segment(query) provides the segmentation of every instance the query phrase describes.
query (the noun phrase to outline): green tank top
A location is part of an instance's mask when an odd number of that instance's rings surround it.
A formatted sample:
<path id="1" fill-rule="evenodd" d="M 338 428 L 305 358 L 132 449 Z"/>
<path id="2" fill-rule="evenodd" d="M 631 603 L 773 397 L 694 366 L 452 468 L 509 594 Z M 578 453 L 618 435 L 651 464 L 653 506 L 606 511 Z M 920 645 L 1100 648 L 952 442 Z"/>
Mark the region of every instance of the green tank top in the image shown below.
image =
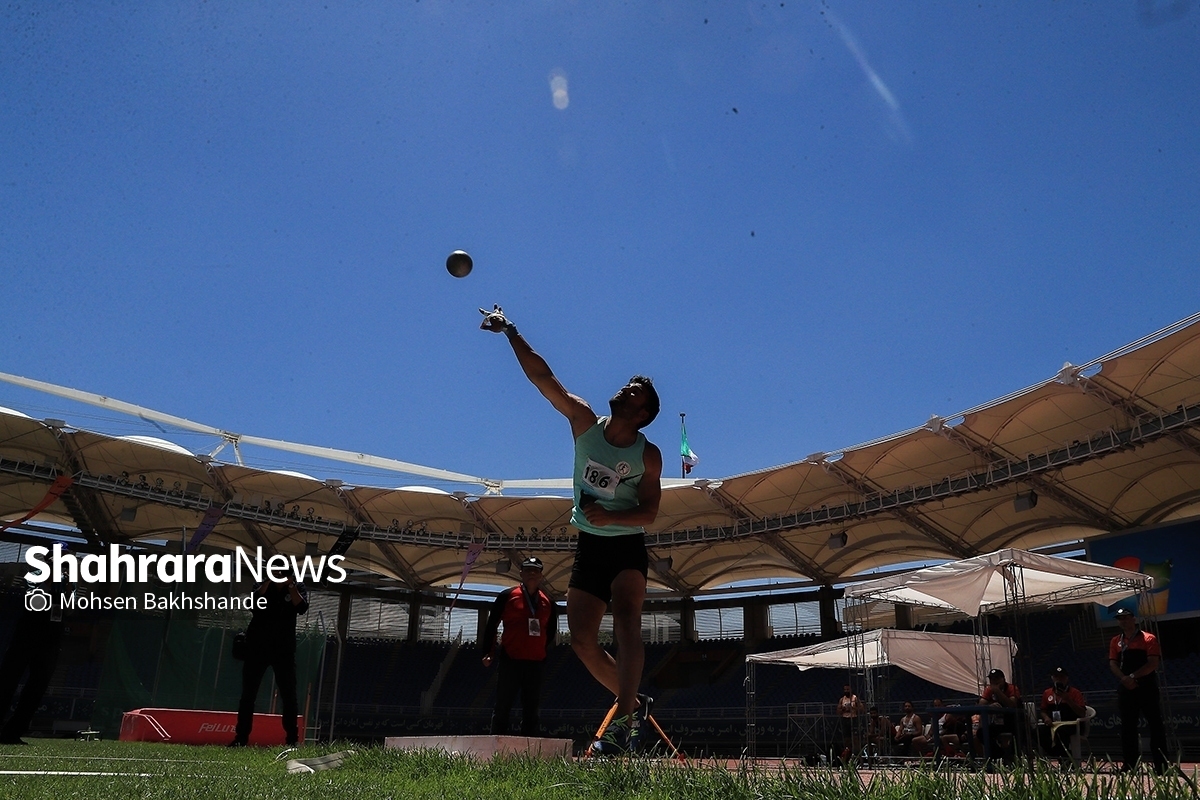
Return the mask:
<path id="1" fill-rule="evenodd" d="M 604 427 L 607 417 L 601 417 L 595 424 L 575 440 L 574 477 L 574 507 L 570 523 L 581 531 L 603 536 L 614 536 L 645 532 L 642 527 L 618 525 L 598 527 L 589 523 L 580 510 L 581 497 L 585 494 L 595 497 L 601 506 L 608 510 L 624 510 L 638 506 L 638 487 L 644 471 L 643 453 L 647 440 L 640 431 L 634 444 L 623 448 L 615 447 L 604 439 Z"/>

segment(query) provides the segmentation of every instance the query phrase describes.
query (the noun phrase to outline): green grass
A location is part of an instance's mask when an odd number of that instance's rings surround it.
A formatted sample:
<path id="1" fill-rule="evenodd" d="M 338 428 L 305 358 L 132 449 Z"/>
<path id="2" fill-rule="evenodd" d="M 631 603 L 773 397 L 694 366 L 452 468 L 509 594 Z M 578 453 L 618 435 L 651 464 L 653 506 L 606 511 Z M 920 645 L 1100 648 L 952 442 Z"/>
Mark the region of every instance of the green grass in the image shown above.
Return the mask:
<path id="1" fill-rule="evenodd" d="M 1064 776 L 1050 769 L 989 775 L 910 769 L 875 774 L 868 782 L 852 773 L 800 768 L 785 771 L 763 768 L 729 770 L 718 766 L 640 760 L 572 762 L 506 758 L 484 763 L 438 751 L 404 752 L 343 744 L 304 747 L 294 756 L 305 758 L 351 748 L 356 751 L 340 768 L 307 775 L 289 775 L 271 750 L 32 739 L 28 747 L 0 747 L 0 770 L 138 773 L 149 777 L 0 775 L 0 798 L 118 800 L 122 798 L 202 799 L 313 798 L 393 798 L 574 800 L 581 797 L 602 800 L 786 800 L 811 797 L 815 800 L 926 800 L 1120 800 L 1131 799 L 1170 800 L 1195 796 L 1187 780 L 1120 776 Z"/>

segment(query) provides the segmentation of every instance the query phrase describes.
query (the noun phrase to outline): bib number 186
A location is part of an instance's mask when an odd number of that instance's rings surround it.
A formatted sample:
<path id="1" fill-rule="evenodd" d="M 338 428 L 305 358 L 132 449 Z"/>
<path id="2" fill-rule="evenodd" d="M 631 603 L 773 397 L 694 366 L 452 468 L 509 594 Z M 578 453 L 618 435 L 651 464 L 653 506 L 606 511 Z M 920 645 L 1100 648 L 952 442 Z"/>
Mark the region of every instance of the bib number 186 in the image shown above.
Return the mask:
<path id="1" fill-rule="evenodd" d="M 613 470 L 589 459 L 583 470 L 583 480 L 589 493 L 603 499 L 613 499 L 620 479 Z"/>

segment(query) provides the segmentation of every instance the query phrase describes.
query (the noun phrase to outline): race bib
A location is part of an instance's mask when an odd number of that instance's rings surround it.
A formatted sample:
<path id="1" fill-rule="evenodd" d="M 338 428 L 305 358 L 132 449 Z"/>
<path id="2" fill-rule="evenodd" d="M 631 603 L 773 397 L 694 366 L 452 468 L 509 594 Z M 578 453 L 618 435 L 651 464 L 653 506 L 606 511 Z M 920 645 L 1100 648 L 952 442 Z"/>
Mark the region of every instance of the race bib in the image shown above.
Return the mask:
<path id="1" fill-rule="evenodd" d="M 541 636 L 540 623 L 539 619 L 531 617 L 528 621 L 528 632 L 530 636 L 536 637 Z"/>
<path id="2" fill-rule="evenodd" d="M 615 496 L 616 488 L 620 480 L 617 472 L 606 466 L 589 459 L 583 470 L 583 490 L 589 494 L 602 499 L 612 500 Z"/>

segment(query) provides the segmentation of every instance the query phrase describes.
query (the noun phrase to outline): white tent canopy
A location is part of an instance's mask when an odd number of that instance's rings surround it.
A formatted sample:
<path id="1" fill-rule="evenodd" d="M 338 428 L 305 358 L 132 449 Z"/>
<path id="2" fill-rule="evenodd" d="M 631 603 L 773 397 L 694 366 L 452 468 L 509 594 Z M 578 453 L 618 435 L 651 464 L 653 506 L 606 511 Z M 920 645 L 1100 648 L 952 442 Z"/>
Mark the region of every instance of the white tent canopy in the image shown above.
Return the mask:
<path id="1" fill-rule="evenodd" d="M 858 584 L 847 588 L 845 594 L 848 603 L 882 601 L 920 607 L 958 611 L 970 617 L 1002 610 L 1011 602 L 1018 601 L 1025 607 L 1045 607 L 1088 602 L 1109 605 L 1152 587 L 1152 578 L 1144 574 L 1094 563 L 1038 554 L 1016 549 L 1005 549 L 976 557 Z"/>
<path id="2" fill-rule="evenodd" d="M 813 668 L 837 668 L 849 670 L 862 667 L 871 668 L 893 665 L 937 685 L 966 694 L 981 694 L 985 681 L 984 675 L 991 668 L 1003 669 L 1006 675 L 1012 675 L 1012 657 L 1017 647 L 1008 637 L 977 637 L 969 635 L 881 629 L 872 631 L 860 637 L 854 636 L 801 648 L 746 656 L 749 662 L 793 665 L 802 670 Z"/>
<path id="3" fill-rule="evenodd" d="M 846 605 L 844 613 L 844 620 L 848 628 L 866 630 L 881 628 L 898 628 L 900 624 L 897 604 L 885 601 L 872 600 Z M 908 611 L 907 627 L 920 630 L 929 626 L 946 625 L 965 618 L 958 610 L 909 606 Z"/>

